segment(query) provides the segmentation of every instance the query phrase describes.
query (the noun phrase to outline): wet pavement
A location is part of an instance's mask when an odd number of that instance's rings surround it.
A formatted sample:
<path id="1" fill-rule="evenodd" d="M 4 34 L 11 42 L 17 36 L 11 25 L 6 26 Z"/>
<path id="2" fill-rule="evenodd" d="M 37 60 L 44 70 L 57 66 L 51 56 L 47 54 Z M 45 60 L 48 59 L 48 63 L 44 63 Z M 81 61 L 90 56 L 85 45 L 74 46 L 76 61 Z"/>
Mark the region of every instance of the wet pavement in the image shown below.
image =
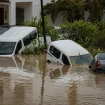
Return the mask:
<path id="1" fill-rule="evenodd" d="M 73 67 L 58 65 L 50 63 L 51 64 L 46 63 L 46 56 L 44 55 L 32 56 L 34 55 L 26 55 L 28 56 L 23 55 L 25 56 L 20 56 L 9 58 L 0 58 L 0 105 L 105 105 L 105 74 L 103 73 L 99 73 L 95 74 L 89 70 L 86 66 L 84 67 Z"/>

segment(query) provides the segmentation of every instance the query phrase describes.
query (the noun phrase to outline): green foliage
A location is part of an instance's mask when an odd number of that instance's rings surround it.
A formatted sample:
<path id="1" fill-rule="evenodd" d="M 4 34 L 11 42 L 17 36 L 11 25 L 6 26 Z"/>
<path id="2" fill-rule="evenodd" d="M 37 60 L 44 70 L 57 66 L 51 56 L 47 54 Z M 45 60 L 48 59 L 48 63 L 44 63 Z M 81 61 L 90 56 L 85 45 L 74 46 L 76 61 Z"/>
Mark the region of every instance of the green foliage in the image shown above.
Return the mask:
<path id="1" fill-rule="evenodd" d="M 38 34 L 39 37 L 43 37 L 42 23 L 42 19 L 40 18 L 37 22 L 37 18 L 36 17 L 31 19 L 33 20 L 31 21 L 25 21 L 21 24 L 24 26 L 32 26 L 37 28 Z M 51 19 L 46 16 L 44 17 L 45 25 L 45 31 L 46 35 L 52 36 L 51 37 L 51 39 L 52 41 L 57 39 L 58 37 L 58 35 L 55 31 L 51 24 Z"/>
<path id="2" fill-rule="evenodd" d="M 105 44 L 105 22 L 103 21 L 98 22 L 98 21 L 94 23 L 89 22 L 82 20 L 78 20 L 80 21 L 75 21 L 74 23 L 70 22 L 72 23 L 67 22 L 67 21 L 61 25 L 62 31 L 63 34 L 65 39 L 69 39 L 73 40 L 78 43 L 84 47 L 90 51 L 88 52 L 92 52 L 91 53 L 94 57 L 97 53 L 104 52 L 105 52 L 105 46 L 104 48 Z"/>
<path id="3" fill-rule="evenodd" d="M 38 23 L 37 22 L 37 17 L 33 18 L 35 17 L 32 17 L 32 21 L 25 21 L 20 25 L 24 26 L 28 26 L 37 27 Z"/>
<path id="4" fill-rule="evenodd" d="M 94 23 L 88 22 L 83 20 L 79 20 L 79 21 L 70 22 L 66 21 L 62 24 L 60 26 L 62 30 L 63 39 L 69 39 L 73 40 L 89 50 L 92 54 L 93 56 L 98 53 L 101 52 L 105 51 L 105 47 L 104 49 L 105 43 L 105 22 L 103 20 L 99 21 L 94 21 Z M 45 24 L 46 34 L 50 35 L 52 40 L 57 40 L 59 37 L 57 31 L 51 26 L 50 22 L 51 20 L 49 18 L 45 17 Z M 26 48 L 24 52 L 24 54 L 41 54 L 41 53 L 46 50 L 44 50 L 44 46 L 42 44 L 37 48 L 35 48 L 35 46 L 36 42 L 34 41 L 33 40 L 33 45 L 35 45 L 31 48 Z M 38 20 L 40 21 L 36 21 L 36 18 L 32 18 L 34 19 L 31 22 L 27 21 L 26 21 L 22 24 L 28 26 L 33 26 L 37 27 L 39 35 L 40 36 L 42 36 L 42 29 L 41 25 L 42 25 L 41 19 Z"/>
<path id="5" fill-rule="evenodd" d="M 94 42 L 93 46 L 97 47 L 95 48 L 105 49 L 104 45 L 105 47 L 105 28 L 104 30 L 100 31 L 101 32 L 97 35 L 98 36 L 93 39 Z"/>
<path id="6" fill-rule="evenodd" d="M 105 49 L 104 47 L 105 45 L 105 40 L 104 42 L 105 38 L 105 21 L 101 20 L 100 22 L 97 22 L 93 24 L 97 24 L 99 31 L 99 32 L 96 37 L 93 38 L 94 45 L 93 46 L 97 47 L 95 48 Z"/>
<path id="7" fill-rule="evenodd" d="M 88 9 L 90 14 L 89 19 L 91 22 L 97 21 L 101 21 L 101 20 L 103 17 L 103 10 L 104 10 L 102 1 L 104 0 L 99 1 L 101 0 L 93 0 L 89 2 L 91 3 L 90 4 Z"/>
<path id="8" fill-rule="evenodd" d="M 105 21 L 103 20 L 99 21 L 95 21 L 94 24 L 97 24 L 98 28 L 99 26 L 99 31 L 103 31 L 105 28 Z"/>
<path id="9" fill-rule="evenodd" d="M 83 7 L 84 8 L 83 0 L 56 0 L 58 1 L 52 0 L 52 2 L 47 4 L 47 5 L 44 6 L 44 11 L 45 15 L 51 15 L 51 18 L 53 22 L 54 22 L 59 12 L 60 13 L 61 12 L 64 19 L 65 21 L 65 19 L 69 21 L 80 20 L 78 19 L 82 19 L 85 17 L 83 16 L 84 14 L 83 10 L 84 11 Z"/>
<path id="10" fill-rule="evenodd" d="M 50 18 L 46 17 L 44 17 L 45 25 L 45 31 L 46 35 L 47 35 L 51 36 L 51 40 L 53 41 L 58 39 L 58 34 L 53 27 L 52 27 Z M 37 22 L 37 18 L 35 17 L 36 18 L 32 18 L 32 21 L 25 21 L 21 24 L 24 26 L 29 26 L 36 27 L 37 28 L 38 34 L 39 37 L 43 37 L 42 24 L 42 19 L 40 18 Z M 45 46 L 40 43 L 42 42 L 39 42 L 40 44 L 41 45 L 36 48 L 35 45 L 36 45 L 36 41 L 31 42 L 33 43 L 33 47 L 29 48 L 31 47 L 26 47 L 23 53 L 24 54 L 40 54 L 45 51 L 44 47 Z"/>
<path id="11" fill-rule="evenodd" d="M 33 49 L 34 48 L 26 47 L 24 51 L 23 50 L 23 54 L 27 55 L 28 54 L 34 54 L 35 53 Z"/>
<path id="12" fill-rule="evenodd" d="M 35 40 L 33 41 L 32 42 L 33 46 L 29 47 L 26 47 L 24 51 L 23 50 L 23 54 L 27 54 L 25 55 L 30 54 L 40 54 L 46 51 L 45 50 L 44 48 L 45 48 L 43 44 L 41 44 L 37 47 L 35 47 L 36 45 L 36 40 Z M 40 43 L 41 43 L 41 42 L 40 41 Z"/>
<path id="13" fill-rule="evenodd" d="M 44 12 L 46 16 L 49 15 L 51 15 L 51 18 L 53 22 L 55 22 L 55 18 L 56 20 L 58 14 L 61 13 L 62 13 L 62 15 L 65 21 L 66 20 L 70 22 L 74 22 L 76 20 L 81 20 L 79 19 L 83 20 L 84 18 L 84 11 L 89 11 L 90 15 L 89 14 L 89 19 L 88 19 L 90 22 L 99 21 L 103 18 L 103 11 L 105 8 L 105 0 L 52 0 L 50 4 L 49 2 L 48 4 L 44 6 Z"/>
<path id="14" fill-rule="evenodd" d="M 98 29 L 97 25 L 93 25 L 92 23 L 84 21 L 85 20 L 81 20 L 77 21 L 73 22 L 75 23 L 70 23 L 66 25 L 64 24 L 60 26 L 64 28 L 63 29 L 64 32 L 68 30 L 68 34 L 66 34 L 66 38 L 71 39 L 82 45 L 83 47 L 87 47 L 93 45 L 93 38 L 96 37 L 99 32 Z"/>
<path id="15" fill-rule="evenodd" d="M 96 48 L 90 47 L 86 49 L 91 53 L 93 57 L 97 54 L 101 52 L 105 52 L 105 49 Z"/>

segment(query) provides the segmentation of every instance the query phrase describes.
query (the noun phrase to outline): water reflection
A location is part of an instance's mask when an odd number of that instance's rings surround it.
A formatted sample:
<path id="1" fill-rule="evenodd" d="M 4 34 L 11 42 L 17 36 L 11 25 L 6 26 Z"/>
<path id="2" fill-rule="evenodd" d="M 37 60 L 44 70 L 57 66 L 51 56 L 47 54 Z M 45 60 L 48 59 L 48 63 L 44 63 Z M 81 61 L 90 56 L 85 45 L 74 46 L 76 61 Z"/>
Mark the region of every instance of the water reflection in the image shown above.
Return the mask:
<path id="1" fill-rule="evenodd" d="M 0 58 L 0 105 L 87 105 L 89 104 L 94 105 L 98 104 L 104 105 L 105 101 L 105 89 L 104 91 L 105 85 L 104 84 L 105 79 L 105 75 L 98 74 L 96 75 L 90 73 L 86 67 L 75 67 L 65 66 L 49 63 L 51 64 L 46 63 L 46 55 L 36 55 L 38 56 L 30 55 L 24 56 L 26 55 L 22 56 L 18 56 L 10 58 Z"/>

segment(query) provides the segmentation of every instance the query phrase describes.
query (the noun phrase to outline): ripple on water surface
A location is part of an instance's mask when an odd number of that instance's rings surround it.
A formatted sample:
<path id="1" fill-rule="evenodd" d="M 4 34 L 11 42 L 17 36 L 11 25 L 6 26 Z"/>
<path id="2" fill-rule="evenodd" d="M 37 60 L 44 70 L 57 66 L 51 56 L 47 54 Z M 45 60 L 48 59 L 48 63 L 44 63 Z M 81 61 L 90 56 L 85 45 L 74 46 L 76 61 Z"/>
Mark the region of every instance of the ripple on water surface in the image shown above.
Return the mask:
<path id="1" fill-rule="evenodd" d="M 103 74 L 94 74 L 87 69 L 83 67 L 72 67 L 59 65 L 53 64 L 47 64 L 45 58 L 46 60 L 46 55 L 37 55 L 39 56 L 30 55 L 24 56 L 26 55 L 22 56 L 20 56 L 9 58 L 0 58 L 0 105 L 90 105 L 105 105 L 105 75 Z"/>

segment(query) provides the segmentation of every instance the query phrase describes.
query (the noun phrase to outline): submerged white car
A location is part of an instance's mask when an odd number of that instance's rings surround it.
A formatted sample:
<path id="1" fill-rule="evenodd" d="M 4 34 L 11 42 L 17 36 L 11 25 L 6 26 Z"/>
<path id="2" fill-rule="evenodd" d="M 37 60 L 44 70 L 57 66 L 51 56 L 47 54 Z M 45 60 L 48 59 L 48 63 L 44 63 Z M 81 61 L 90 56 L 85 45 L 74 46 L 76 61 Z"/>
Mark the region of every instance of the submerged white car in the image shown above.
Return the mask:
<path id="1" fill-rule="evenodd" d="M 82 65 L 87 64 L 88 66 L 91 62 L 93 58 L 92 57 L 90 53 L 84 48 L 82 46 L 71 40 L 61 40 L 52 42 L 51 43 L 48 48 L 47 53 L 47 61 L 49 62 L 60 63 L 58 64 L 69 65 L 73 66 L 76 65 Z"/>
<path id="2" fill-rule="evenodd" d="M 0 31 L 0 57 L 9 57 L 13 56 L 17 54 L 22 54 L 22 53 L 25 49 L 27 47 L 34 47 L 34 48 L 39 46 L 39 41 L 41 46 L 42 44 L 43 46 L 44 42 L 43 37 L 38 37 L 37 29 L 36 27 L 22 26 L 12 26 L 14 27 L 6 28 L 2 28 L 1 26 Z M 51 38 L 50 36 L 46 36 L 46 42 L 49 46 L 50 41 L 51 43 Z M 36 43 L 34 46 L 32 42 L 35 41 Z"/>
<path id="3" fill-rule="evenodd" d="M 33 46 L 32 45 L 32 41 L 35 40 L 37 41 L 36 48 L 38 45 L 38 40 L 37 29 L 35 27 L 21 26 L 15 26 L 8 29 L 8 30 L 1 35 L 0 36 L 0 56 L 3 57 L 7 57 L 12 56 L 18 54 L 20 54 L 24 51 L 25 47 Z"/>

